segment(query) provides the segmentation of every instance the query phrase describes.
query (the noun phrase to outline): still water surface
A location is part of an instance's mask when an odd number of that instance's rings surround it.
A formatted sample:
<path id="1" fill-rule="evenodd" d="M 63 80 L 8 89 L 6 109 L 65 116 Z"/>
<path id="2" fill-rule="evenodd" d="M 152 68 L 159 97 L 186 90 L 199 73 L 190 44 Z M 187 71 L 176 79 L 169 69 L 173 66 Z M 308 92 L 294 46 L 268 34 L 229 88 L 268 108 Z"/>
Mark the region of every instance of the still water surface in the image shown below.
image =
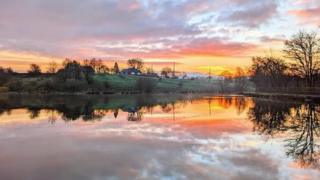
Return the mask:
<path id="1" fill-rule="evenodd" d="M 0 179 L 40 179 L 139 179 L 317 179 L 320 175 L 319 157 L 320 151 L 320 105 L 315 103 L 306 103 L 290 101 L 278 101 L 246 97 L 226 96 L 201 96 L 171 95 L 137 96 L 0 96 Z"/>

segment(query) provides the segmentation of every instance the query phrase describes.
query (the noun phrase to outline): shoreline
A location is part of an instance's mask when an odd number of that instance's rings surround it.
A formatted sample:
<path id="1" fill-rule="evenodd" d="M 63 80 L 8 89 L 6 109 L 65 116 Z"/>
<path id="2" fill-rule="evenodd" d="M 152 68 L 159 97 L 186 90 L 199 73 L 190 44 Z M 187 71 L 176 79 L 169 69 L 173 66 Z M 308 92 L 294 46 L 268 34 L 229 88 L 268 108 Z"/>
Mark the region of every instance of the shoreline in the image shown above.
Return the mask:
<path id="1" fill-rule="evenodd" d="M 227 93 L 207 92 L 164 92 L 144 93 L 133 93 L 129 92 L 103 93 L 89 93 L 83 92 L 73 93 L 63 92 L 43 93 L 38 93 L 18 92 L 3 92 L 5 93 L 0 93 L 0 95 L 7 96 L 57 96 L 172 96 L 176 95 L 177 96 L 181 95 L 190 96 L 244 96 L 240 93 Z"/>
<path id="2" fill-rule="evenodd" d="M 311 94 L 297 94 L 279 93 L 273 93 L 255 92 L 246 92 L 241 94 L 244 94 L 242 95 L 254 97 L 269 98 L 281 98 L 292 99 L 308 101 L 320 101 L 320 93 L 319 95 Z"/>
<path id="3" fill-rule="evenodd" d="M 204 94 L 213 95 L 241 95 L 241 93 L 226 93 L 208 92 L 161 92 L 145 93 L 125 91 L 126 92 L 76 92 L 72 93 L 68 92 L 56 92 L 44 93 L 38 92 L 34 93 L 26 92 L 0 92 L 0 95 L 89 95 L 87 96 L 94 95 L 102 95 L 100 96 L 107 95 L 162 95 L 185 94 L 197 94 L 206 95 Z"/>

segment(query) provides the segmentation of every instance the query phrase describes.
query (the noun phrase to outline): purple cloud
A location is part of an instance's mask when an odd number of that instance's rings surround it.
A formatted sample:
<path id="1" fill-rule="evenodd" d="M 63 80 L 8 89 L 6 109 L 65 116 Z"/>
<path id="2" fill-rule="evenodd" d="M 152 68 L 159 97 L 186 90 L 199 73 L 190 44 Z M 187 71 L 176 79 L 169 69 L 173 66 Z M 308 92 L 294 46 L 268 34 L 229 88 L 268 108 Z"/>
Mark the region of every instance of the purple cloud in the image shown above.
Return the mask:
<path id="1" fill-rule="evenodd" d="M 230 8 L 225 11 L 218 17 L 218 21 L 221 22 L 229 23 L 235 25 L 243 26 L 251 28 L 259 27 L 262 24 L 266 22 L 272 18 L 273 16 L 277 14 L 277 7 L 278 7 L 275 1 L 273 0 L 269 1 L 263 1 L 241 0 L 236 0 L 234 1 L 238 3 L 239 7 Z"/>
<path id="2" fill-rule="evenodd" d="M 202 27 L 205 25 L 209 29 L 217 24 L 221 27 L 232 24 L 250 27 L 256 27 L 270 19 L 276 12 L 277 6 L 274 1 L 263 1 L 259 2 L 252 0 L 227 0 L 227 2 L 206 0 L 163 1 L 153 0 L 148 1 L 140 0 L 123 0 L 119 1 L 113 0 L 57 0 L 53 1 L 33 0 L 2 0 L 0 8 L 0 50 L 9 50 L 21 52 L 36 53 L 47 56 L 63 57 L 78 56 L 86 57 L 97 56 L 103 57 L 107 56 L 112 57 L 136 56 L 143 55 L 147 57 L 162 57 L 187 55 L 186 49 L 196 54 L 218 55 L 235 54 L 224 52 L 230 49 L 236 51 L 252 47 L 249 43 L 229 42 L 229 33 L 219 32 L 226 35 L 222 37 Z M 218 38 L 219 42 L 206 43 Z M 214 25 L 207 23 L 213 21 Z M 174 47 L 178 48 L 172 51 Z"/>

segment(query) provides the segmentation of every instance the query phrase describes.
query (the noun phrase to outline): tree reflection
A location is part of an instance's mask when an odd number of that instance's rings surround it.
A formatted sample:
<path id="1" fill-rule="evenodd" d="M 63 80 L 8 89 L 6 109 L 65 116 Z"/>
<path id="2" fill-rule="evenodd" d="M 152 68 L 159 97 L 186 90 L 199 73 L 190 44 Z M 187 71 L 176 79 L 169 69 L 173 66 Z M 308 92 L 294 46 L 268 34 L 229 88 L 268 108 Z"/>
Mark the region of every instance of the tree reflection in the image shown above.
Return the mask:
<path id="1" fill-rule="evenodd" d="M 294 115 L 290 121 L 290 127 L 294 132 L 292 136 L 287 140 L 288 144 L 286 146 L 288 150 L 286 155 L 289 155 L 300 162 L 304 166 L 311 166 L 319 168 L 320 148 L 319 140 L 320 134 L 320 125 L 319 121 L 320 111 L 320 106 L 314 105 L 316 104 L 309 104 L 303 105 L 295 110 Z"/>
<path id="2" fill-rule="evenodd" d="M 62 120 L 67 121 L 73 121 L 81 119 L 81 120 L 86 121 L 101 120 L 110 110 L 110 114 L 116 119 L 119 115 L 119 111 L 128 113 L 128 121 L 138 121 L 142 120 L 142 110 L 149 112 L 152 112 L 154 107 L 160 105 L 162 108 L 163 112 L 171 112 L 175 107 L 175 101 L 185 105 L 187 101 L 189 101 L 198 96 L 195 96 L 190 98 L 183 95 L 170 95 L 160 96 L 141 95 L 101 96 L 74 96 L 70 95 L 66 96 L 50 96 L 52 95 L 44 96 L 40 95 L 34 96 L 30 95 L 26 96 L 15 95 L 11 96 L 1 97 L 0 102 L 0 114 L 6 112 L 10 112 L 11 109 L 28 109 L 30 119 L 36 118 L 40 115 L 40 111 L 44 109 L 48 116 L 48 120 L 50 123 L 54 123 L 56 119 L 52 115 L 53 110 L 58 115 L 60 115 Z"/>
<path id="3" fill-rule="evenodd" d="M 130 121 L 141 121 L 143 116 L 143 112 L 141 111 L 137 111 L 139 112 L 128 112 L 128 115 L 127 120 Z"/>
<path id="4" fill-rule="evenodd" d="M 241 96 L 240 97 L 236 97 L 234 98 L 235 100 L 235 106 L 237 107 L 237 111 L 239 115 L 240 114 L 244 112 L 248 105 L 248 100 L 246 100 L 246 98 Z"/>
<path id="5" fill-rule="evenodd" d="M 254 107 L 251 108 L 248 115 L 249 119 L 253 121 L 254 125 L 254 131 L 268 135 L 276 135 L 285 134 L 286 138 L 285 142 L 286 154 L 296 160 L 302 166 L 309 166 L 319 168 L 320 148 L 320 124 L 319 120 L 320 114 L 320 105 L 312 103 L 298 104 L 294 104 L 256 100 Z"/>
<path id="6" fill-rule="evenodd" d="M 253 130 L 258 132 L 262 134 L 272 135 L 279 132 L 280 131 L 286 131 L 287 129 L 285 126 L 285 122 L 290 115 L 290 110 L 292 106 L 292 105 L 285 103 L 276 103 L 265 100 L 256 100 L 255 103 L 254 107 L 250 108 L 248 115 L 249 119 L 254 122 L 254 125 Z"/>
<path id="7" fill-rule="evenodd" d="M 34 119 L 38 117 L 39 117 L 40 113 L 40 109 L 31 107 L 27 109 L 29 110 L 28 111 L 30 115 L 29 114 L 30 119 Z"/>
<path id="8" fill-rule="evenodd" d="M 115 109 L 114 111 L 113 109 L 113 114 L 115 119 L 118 117 L 119 109 Z"/>
<path id="9" fill-rule="evenodd" d="M 172 105 L 168 104 L 162 104 L 161 106 L 162 112 L 166 113 L 170 113 L 172 111 L 173 107 Z"/>

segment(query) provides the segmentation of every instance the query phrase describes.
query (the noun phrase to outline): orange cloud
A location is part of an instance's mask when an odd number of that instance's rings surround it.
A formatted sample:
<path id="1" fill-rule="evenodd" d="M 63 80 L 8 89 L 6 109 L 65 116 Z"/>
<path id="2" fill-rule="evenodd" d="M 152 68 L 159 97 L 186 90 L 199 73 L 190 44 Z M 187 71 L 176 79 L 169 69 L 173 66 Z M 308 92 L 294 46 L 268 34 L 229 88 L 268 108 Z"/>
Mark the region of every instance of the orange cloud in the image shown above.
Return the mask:
<path id="1" fill-rule="evenodd" d="M 225 42 L 219 41 L 212 41 L 209 40 L 197 42 L 190 44 L 190 46 L 181 48 L 178 53 L 184 56 L 229 56 L 227 57 L 234 56 L 239 56 L 244 55 L 257 48 L 257 46 L 253 44 L 245 43 Z"/>

